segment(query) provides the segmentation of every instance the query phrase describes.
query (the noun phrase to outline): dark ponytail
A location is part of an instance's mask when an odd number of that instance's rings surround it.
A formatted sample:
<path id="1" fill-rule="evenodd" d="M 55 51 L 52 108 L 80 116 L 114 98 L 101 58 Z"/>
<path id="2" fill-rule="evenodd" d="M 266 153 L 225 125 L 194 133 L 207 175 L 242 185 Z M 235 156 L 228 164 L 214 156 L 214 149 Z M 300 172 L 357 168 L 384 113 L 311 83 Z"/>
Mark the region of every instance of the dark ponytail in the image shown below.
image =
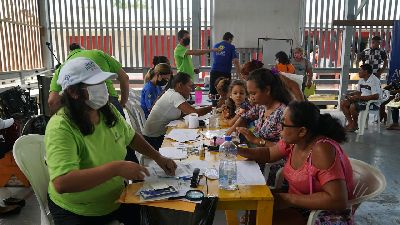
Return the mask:
<path id="1" fill-rule="evenodd" d="M 326 113 L 324 114 L 320 114 L 318 130 L 318 134 L 328 137 L 340 143 L 347 141 L 346 131 L 337 118 L 333 118 L 330 114 Z"/>
<path id="2" fill-rule="evenodd" d="M 345 142 L 347 138 L 345 130 L 341 124 L 338 119 L 334 118 L 329 114 L 320 114 L 320 109 L 311 102 L 303 101 L 304 102 L 292 101 L 288 106 L 290 113 L 290 120 L 292 121 L 293 125 L 307 128 L 308 132 L 310 132 L 311 136 L 316 136 L 320 135 L 325 136 L 334 140 L 340 143 Z"/>

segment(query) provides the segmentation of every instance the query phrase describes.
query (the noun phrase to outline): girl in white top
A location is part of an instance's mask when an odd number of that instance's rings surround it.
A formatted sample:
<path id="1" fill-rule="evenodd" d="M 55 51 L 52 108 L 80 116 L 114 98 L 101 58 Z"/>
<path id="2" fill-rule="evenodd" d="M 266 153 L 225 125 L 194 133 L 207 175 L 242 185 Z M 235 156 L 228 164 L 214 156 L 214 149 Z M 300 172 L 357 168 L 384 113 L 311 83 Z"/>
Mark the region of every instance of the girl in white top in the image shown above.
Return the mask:
<path id="1" fill-rule="evenodd" d="M 212 106 L 205 107 L 196 109 L 185 101 L 190 97 L 190 93 L 193 87 L 193 83 L 189 74 L 180 72 L 174 76 L 171 85 L 171 89 L 168 89 L 155 104 L 152 109 L 149 115 L 144 127 L 143 134 L 145 138 L 154 148 L 158 150 L 160 148 L 167 130 L 167 125 L 170 121 L 175 120 L 181 118 L 185 114 L 196 113 L 200 116 L 204 115 L 208 113 L 212 110 Z"/>

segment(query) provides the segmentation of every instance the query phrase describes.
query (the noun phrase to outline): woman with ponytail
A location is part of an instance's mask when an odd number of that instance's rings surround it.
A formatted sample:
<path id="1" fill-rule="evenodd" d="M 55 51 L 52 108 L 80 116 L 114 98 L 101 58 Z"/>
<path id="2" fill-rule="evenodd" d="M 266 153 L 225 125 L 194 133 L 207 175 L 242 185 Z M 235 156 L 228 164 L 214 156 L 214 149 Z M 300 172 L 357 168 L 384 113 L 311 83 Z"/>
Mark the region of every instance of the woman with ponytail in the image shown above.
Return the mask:
<path id="1" fill-rule="evenodd" d="M 289 185 L 289 193 L 275 193 L 275 199 L 274 224 L 306 224 L 310 211 L 316 209 L 324 210 L 320 215 L 325 222 L 335 219 L 343 224 L 353 224 L 351 210 L 347 209 L 348 201 L 353 198 L 353 187 L 352 168 L 348 157 L 338 143 L 346 142 L 346 132 L 337 119 L 332 118 L 329 114 L 321 114 L 318 108 L 310 102 L 291 102 L 285 110 L 281 124 L 282 128 L 281 139 L 277 144 L 269 148 L 245 149 L 239 149 L 240 155 L 261 163 L 274 162 L 287 157 L 283 172 L 285 178 Z"/>

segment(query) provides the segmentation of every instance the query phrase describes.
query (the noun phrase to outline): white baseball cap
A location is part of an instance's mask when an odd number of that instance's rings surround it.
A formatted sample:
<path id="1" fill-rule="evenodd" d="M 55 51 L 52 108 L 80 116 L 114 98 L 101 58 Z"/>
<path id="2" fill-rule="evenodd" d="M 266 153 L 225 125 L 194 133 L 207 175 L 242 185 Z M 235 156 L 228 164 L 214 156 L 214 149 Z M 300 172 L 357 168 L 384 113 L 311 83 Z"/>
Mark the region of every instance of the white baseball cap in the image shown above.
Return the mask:
<path id="1" fill-rule="evenodd" d="M 96 63 L 90 59 L 83 57 L 78 57 L 67 61 L 62 67 L 59 73 L 59 78 L 58 76 L 57 84 L 61 85 L 63 91 L 68 87 L 79 83 L 83 83 L 91 85 L 100 83 L 108 79 L 117 77 L 115 73 L 107 72 L 102 71 Z"/>
<path id="2" fill-rule="evenodd" d="M 14 121 L 14 119 L 12 118 L 8 119 L 5 120 L 1 119 L 0 120 L 0 129 L 4 129 L 8 128 L 13 125 Z"/>

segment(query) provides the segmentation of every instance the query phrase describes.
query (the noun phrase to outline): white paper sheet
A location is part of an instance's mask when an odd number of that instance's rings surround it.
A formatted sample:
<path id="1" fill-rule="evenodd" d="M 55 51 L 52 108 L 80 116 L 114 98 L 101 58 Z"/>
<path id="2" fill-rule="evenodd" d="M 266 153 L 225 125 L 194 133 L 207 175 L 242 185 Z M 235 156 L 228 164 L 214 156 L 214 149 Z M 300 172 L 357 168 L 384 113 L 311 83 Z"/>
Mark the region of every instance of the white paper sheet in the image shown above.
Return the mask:
<path id="1" fill-rule="evenodd" d="M 264 177 L 257 163 L 253 161 L 237 161 L 237 168 L 238 174 L 237 172 L 238 178 L 238 184 L 241 185 L 266 185 L 266 182 Z"/>
<path id="2" fill-rule="evenodd" d="M 227 133 L 225 132 L 229 129 L 220 129 L 218 130 L 213 130 L 201 131 L 201 133 L 206 137 L 204 138 L 211 139 L 214 137 L 222 137 Z"/>
<path id="3" fill-rule="evenodd" d="M 158 166 L 155 162 L 151 162 L 147 168 L 150 174 L 150 176 L 145 178 L 146 181 L 158 180 L 160 177 L 163 178 L 176 178 L 191 177 L 193 173 L 193 170 L 187 165 L 180 162 L 177 162 L 177 168 L 174 176 L 170 176 L 166 174 L 162 168 Z"/>
<path id="4" fill-rule="evenodd" d="M 170 121 L 170 123 L 166 126 L 170 127 L 174 127 L 180 125 L 178 124 L 182 124 L 185 122 L 181 120 L 172 120 L 174 121 Z"/>
<path id="5" fill-rule="evenodd" d="M 178 147 L 163 147 L 159 149 L 160 154 L 164 156 L 165 157 L 176 160 L 182 159 L 186 159 L 188 157 L 187 152 L 185 149 L 186 148 Z"/>
<path id="6" fill-rule="evenodd" d="M 172 129 L 170 133 L 165 136 L 166 137 L 174 140 L 179 142 L 183 142 L 192 141 L 196 140 L 199 135 L 198 134 L 198 129 Z"/>

